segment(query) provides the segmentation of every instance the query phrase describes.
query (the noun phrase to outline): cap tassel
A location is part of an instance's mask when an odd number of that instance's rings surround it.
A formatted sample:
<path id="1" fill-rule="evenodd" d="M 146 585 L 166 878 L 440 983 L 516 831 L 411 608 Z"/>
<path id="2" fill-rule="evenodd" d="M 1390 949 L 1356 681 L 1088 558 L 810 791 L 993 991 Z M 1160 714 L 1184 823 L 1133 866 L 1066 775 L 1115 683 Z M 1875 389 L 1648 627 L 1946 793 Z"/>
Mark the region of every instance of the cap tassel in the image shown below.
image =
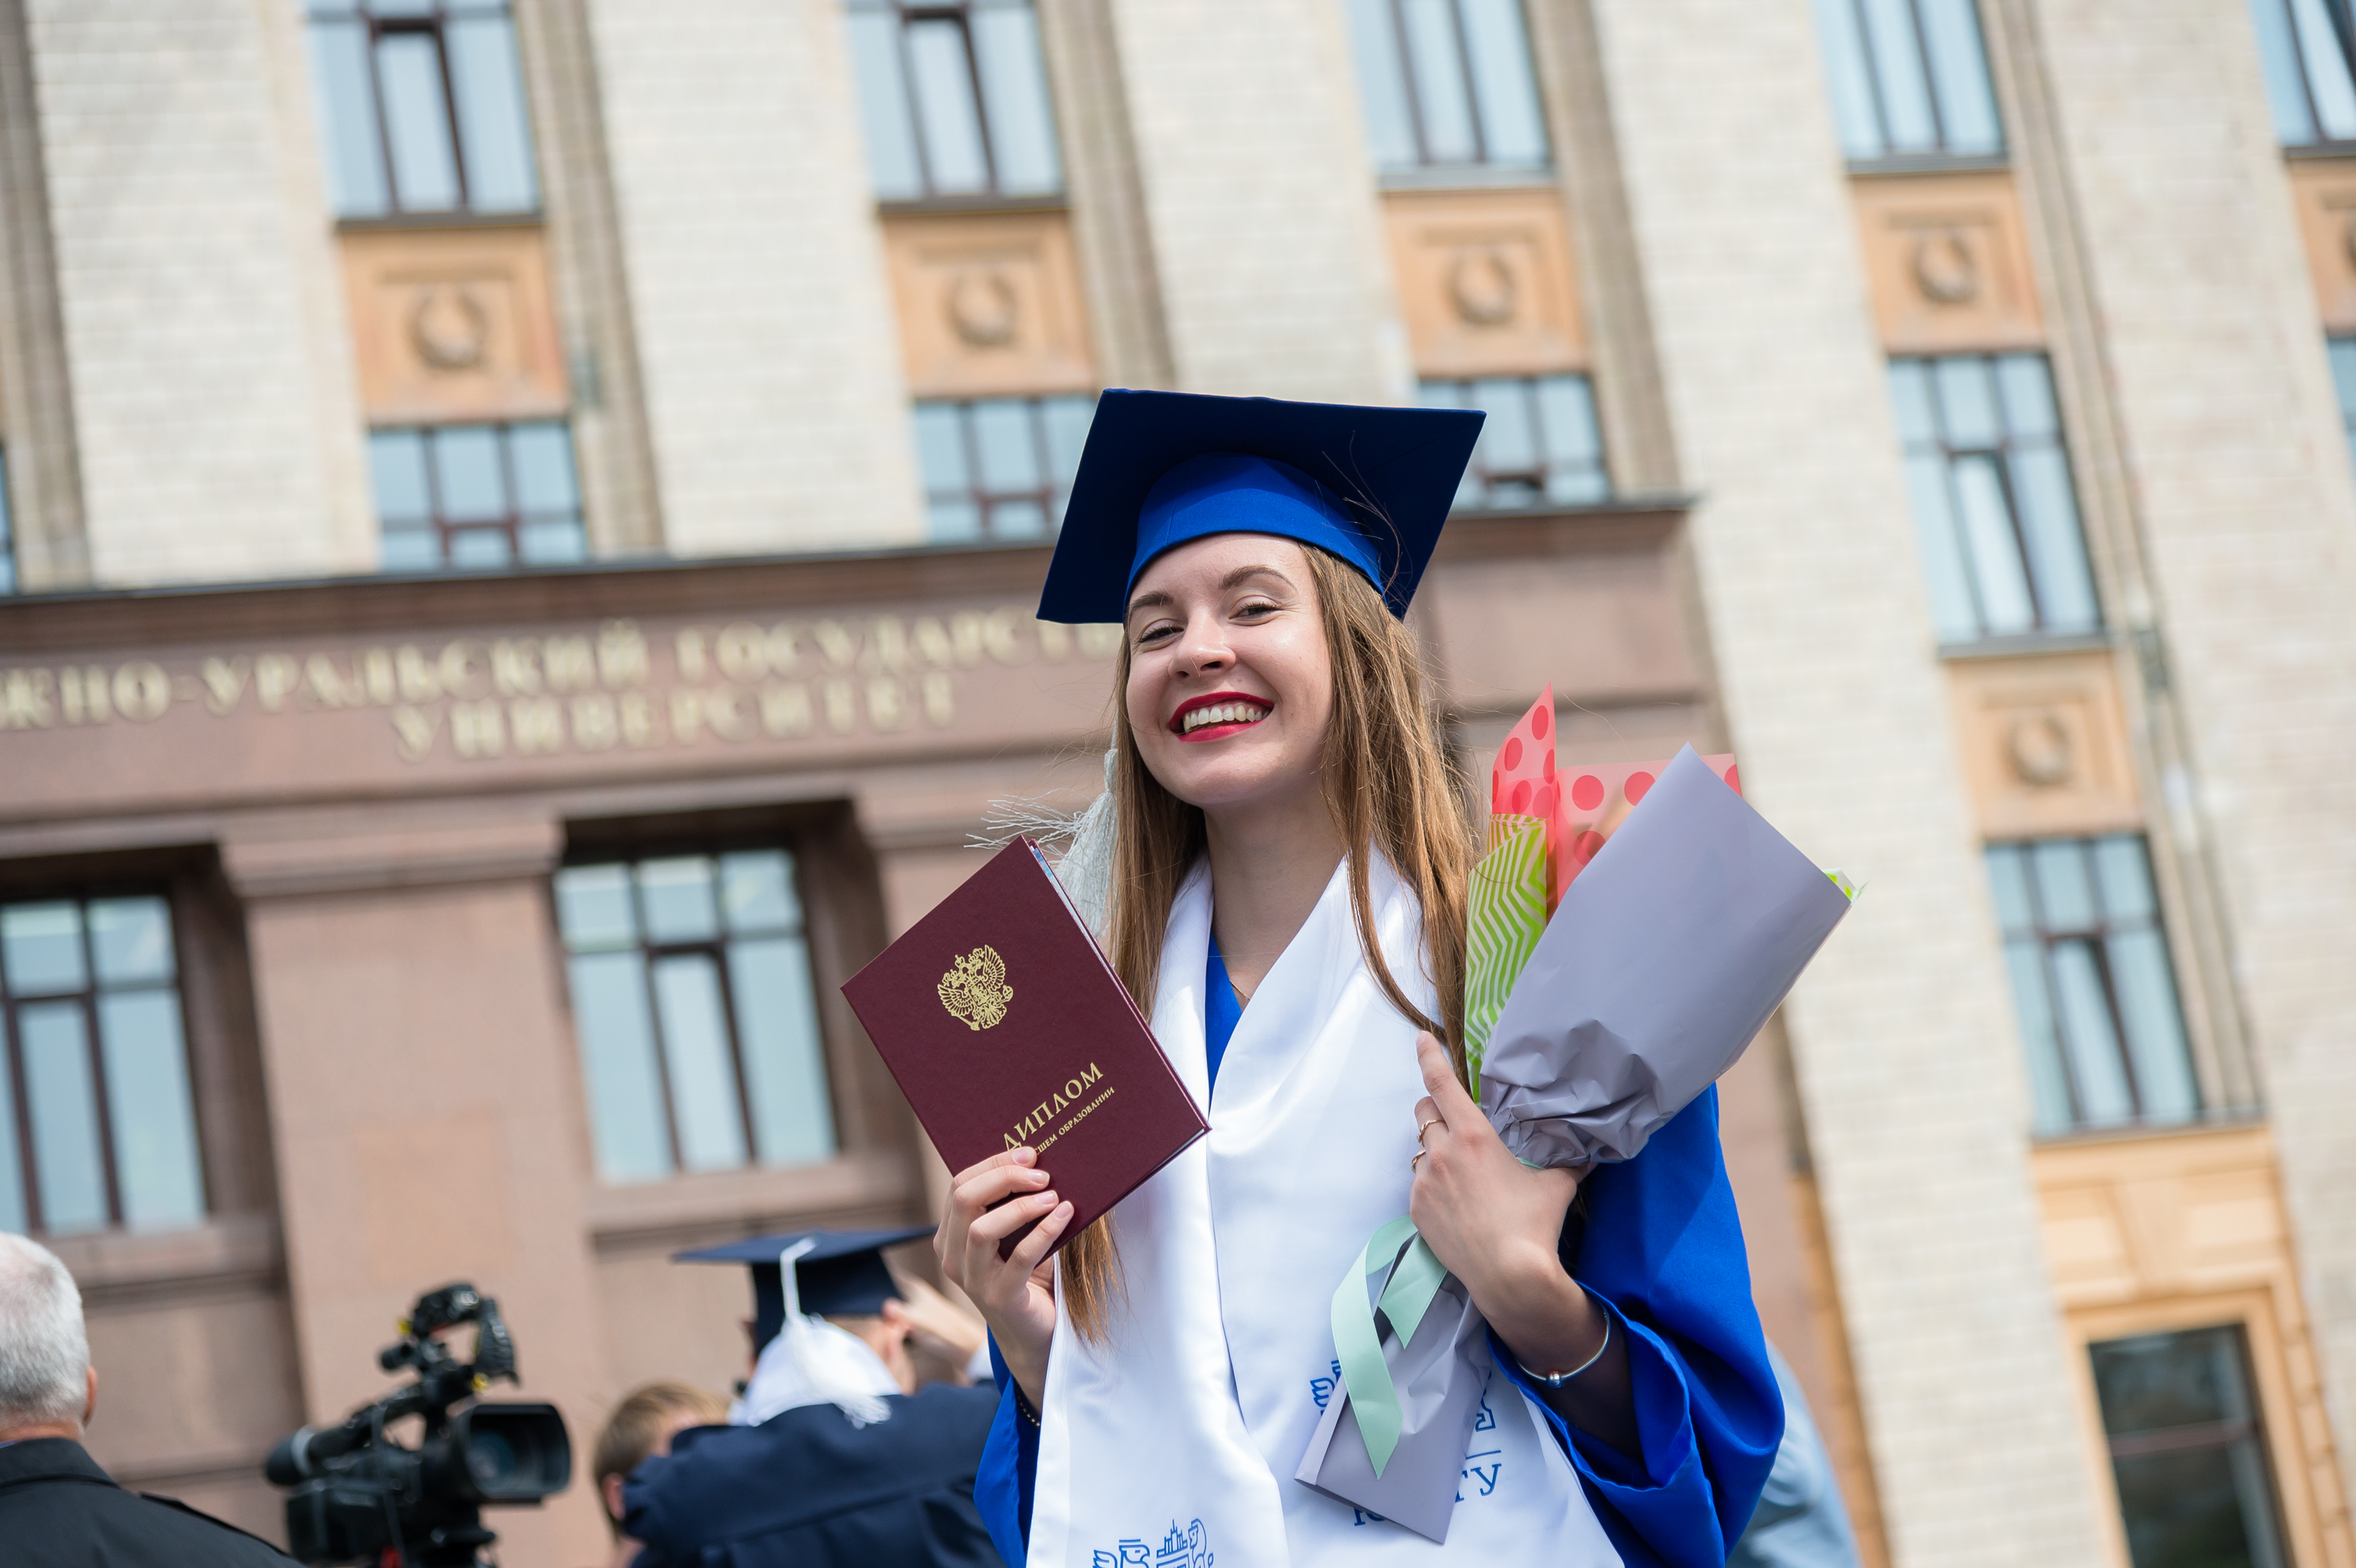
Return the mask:
<path id="1" fill-rule="evenodd" d="M 805 1238 L 784 1249 L 779 1257 L 784 1299 L 784 1322 L 779 1333 L 762 1351 L 740 1403 L 740 1422 L 755 1425 L 788 1409 L 820 1403 L 833 1403 L 855 1428 L 888 1420 L 892 1410 L 884 1394 L 901 1392 L 873 1350 L 857 1337 L 819 1317 L 802 1312 L 796 1267 L 798 1259 L 818 1246 L 816 1238 Z"/>

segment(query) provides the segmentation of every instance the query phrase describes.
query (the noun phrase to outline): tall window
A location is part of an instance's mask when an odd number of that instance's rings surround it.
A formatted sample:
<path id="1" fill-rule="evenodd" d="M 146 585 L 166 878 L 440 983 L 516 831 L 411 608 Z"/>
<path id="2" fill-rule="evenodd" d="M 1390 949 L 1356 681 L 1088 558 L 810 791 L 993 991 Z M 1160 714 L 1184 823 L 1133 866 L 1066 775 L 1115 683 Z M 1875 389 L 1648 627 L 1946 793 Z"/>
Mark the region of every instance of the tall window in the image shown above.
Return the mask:
<path id="1" fill-rule="evenodd" d="M 1521 0 L 1346 0 L 1364 108 L 1377 167 L 1385 175 L 1406 175 L 1456 166 L 1543 167 L 1549 155 Z"/>
<path id="2" fill-rule="evenodd" d="M 1956 643 L 2005 635 L 2086 633 L 2098 628 L 2100 619 L 2045 357 L 2035 353 L 1892 360 L 1890 376 L 1914 517 L 1927 570 L 1936 630 L 1943 642 Z"/>
<path id="3" fill-rule="evenodd" d="M 2349 0 L 2250 0 L 2278 138 L 2292 146 L 2356 140 L 2356 75 L 2351 74 L 2351 59 L 2356 59 L 2356 27 Z"/>
<path id="4" fill-rule="evenodd" d="M 508 0 L 308 0 L 309 39 L 331 208 L 343 219 L 414 214 L 531 212 L 539 204 L 534 154 Z"/>
<path id="5" fill-rule="evenodd" d="M 823 1160 L 835 1147 L 817 1008 L 794 859 L 782 848 L 571 865 L 554 881 L 600 1175 L 613 1183 L 655 1179 L 672 1174 Z"/>
<path id="6" fill-rule="evenodd" d="M 2356 338 L 2340 337 L 2328 340 L 2328 353 L 2338 401 L 2348 437 L 2352 460 L 2356 460 Z"/>
<path id="7" fill-rule="evenodd" d="M 1472 379 L 1423 381 L 1419 391 L 1422 407 L 1482 409 L 1488 416 L 1454 504 L 1459 510 L 1523 508 L 1592 503 L 1608 497 L 1610 486 L 1590 381 L 1582 375 Z"/>
<path id="8" fill-rule="evenodd" d="M 2089 1349 L 2132 1564 L 2142 1568 L 2286 1568 L 2276 1499 L 2241 1327 L 2223 1326 L 2094 1343 Z"/>
<path id="9" fill-rule="evenodd" d="M 1897 158 L 1989 156 L 2002 153 L 2004 141 L 1974 0 L 1815 0 L 1838 130 L 1847 156 L 1858 163 Z"/>
<path id="10" fill-rule="evenodd" d="M 192 1225 L 205 1209 L 169 908 L 162 896 L 63 898 L 0 905 L 0 1013 L 5 1013 L 5 1071 L 0 1072 L 0 1230 L 64 1234 L 120 1227 L 152 1231 Z"/>
<path id="11" fill-rule="evenodd" d="M 370 465 L 382 539 L 382 569 L 390 572 L 573 563 L 585 558 L 586 543 L 568 427 L 561 420 L 512 424 L 462 425 L 373 431 L 369 437 Z"/>
<path id="12" fill-rule="evenodd" d="M 13 529 L 13 513 L 8 493 L 8 479 L 4 453 L 0 453 L 0 593 L 14 593 L 19 586 Z"/>
<path id="13" fill-rule="evenodd" d="M 1049 538 L 1058 528 L 1093 413 L 1093 395 L 1066 395 L 1034 399 L 1010 398 L 954 401 L 919 401 L 915 408 L 916 432 L 926 488 L 929 536 L 937 542 Z"/>
<path id="14" fill-rule="evenodd" d="M 1986 852 L 2017 1010 L 2029 1054 L 2037 1132 L 2047 1134 L 2135 1125 L 2170 1125 L 2195 1120 L 2201 1109 L 2144 840 L 2139 834 L 1992 845 Z"/>
<path id="15" fill-rule="evenodd" d="M 851 48 L 859 83 L 869 155 L 878 198 L 887 201 L 946 197 L 1023 197 L 1056 195 L 1063 187 L 1063 171 L 1035 14 L 1030 0 L 847 0 Z"/>

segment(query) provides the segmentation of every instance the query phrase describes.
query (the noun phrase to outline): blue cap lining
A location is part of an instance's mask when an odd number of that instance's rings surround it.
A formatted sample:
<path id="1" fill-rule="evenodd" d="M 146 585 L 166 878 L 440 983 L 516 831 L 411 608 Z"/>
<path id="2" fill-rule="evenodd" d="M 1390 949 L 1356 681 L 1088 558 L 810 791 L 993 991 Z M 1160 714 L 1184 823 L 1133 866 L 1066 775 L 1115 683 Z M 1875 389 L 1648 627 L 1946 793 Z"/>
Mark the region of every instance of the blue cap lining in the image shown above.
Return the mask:
<path id="1" fill-rule="evenodd" d="M 1249 532 L 1289 538 L 1326 549 L 1358 569 L 1380 592 L 1386 588 L 1374 544 L 1354 522 L 1332 491 L 1291 464 L 1255 455 L 1224 452 L 1201 454 L 1172 467 L 1150 490 L 1139 515 L 1137 543 L 1125 591 L 1132 592 L 1139 576 L 1153 559 L 1182 544 L 1212 535 Z"/>

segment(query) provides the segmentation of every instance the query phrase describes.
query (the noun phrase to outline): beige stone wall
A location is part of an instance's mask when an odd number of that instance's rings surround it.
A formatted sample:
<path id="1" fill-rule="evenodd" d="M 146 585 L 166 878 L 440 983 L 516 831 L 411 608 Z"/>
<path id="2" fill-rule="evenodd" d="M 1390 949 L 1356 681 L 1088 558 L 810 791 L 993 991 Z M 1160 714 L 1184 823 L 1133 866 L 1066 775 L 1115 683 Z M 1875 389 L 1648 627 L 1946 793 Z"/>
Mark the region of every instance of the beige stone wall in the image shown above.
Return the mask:
<path id="1" fill-rule="evenodd" d="M 1750 796 L 1809 853 L 1868 883 L 1866 893 L 1786 1007 L 1791 1040 L 1893 1561 L 1901 1568 L 1991 1563 L 2094 1564 L 2103 1552 L 2028 1170 L 2026 1079 L 1945 707 L 1863 272 L 1806 0 L 1604 0 L 1595 7 L 1684 480 L 1706 498 L 1694 517 L 1694 548 L 1732 739 Z"/>
<path id="2" fill-rule="evenodd" d="M 2178 699 L 2190 727 L 2195 772 L 2178 830 L 2200 833 L 2222 872 L 2242 1000 L 2252 1026 L 2304 1284 L 2344 1469 L 2356 1453 L 2356 967 L 2348 955 L 2356 902 L 2356 496 L 2289 195 L 2267 112 L 2247 11 L 2240 0 L 2056 0 L 2040 7 L 2045 55 L 2105 336 L 2107 365 Z"/>
<path id="3" fill-rule="evenodd" d="M 309 576 L 372 567 L 376 534 L 364 476 L 357 410 L 316 165 L 309 101 L 293 6 L 194 0 L 173 5 L 40 0 L 27 5 L 92 575 L 100 585 Z"/>
<path id="4" fill-rule="evenodd" d="M 732 0 L 684 8 L 658 0 L 594 0 L 592 19 L 667 545 L 677 555 L 769 552 L 916 541 L 923 531 L 906 398 L 839 6 Z"/>
<path id="5" fill-rule="evenodd" d="M 1405 337 L 1392 301 L 1373 170 L 1365 141 L 1342 8 L 1329 0 L 1112 0 L 1152 244 L 1178 385 L 1188 391 L 1365 402 L 1404 401 L 1413 393 Z"/>

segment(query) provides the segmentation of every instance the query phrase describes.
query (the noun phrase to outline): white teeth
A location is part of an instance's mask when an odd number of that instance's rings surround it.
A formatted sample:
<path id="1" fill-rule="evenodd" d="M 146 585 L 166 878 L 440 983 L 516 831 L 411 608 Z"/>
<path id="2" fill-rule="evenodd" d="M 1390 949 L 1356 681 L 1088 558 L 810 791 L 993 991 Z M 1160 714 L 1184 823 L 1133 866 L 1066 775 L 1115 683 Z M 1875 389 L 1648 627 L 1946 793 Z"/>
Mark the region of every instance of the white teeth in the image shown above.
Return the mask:
<path id="1" fill-rule="evenodd" d="M 1257 704 L 1243 702 L 1231 702 L 1195 709 L 1185 714 L 1182 720 L 1183 731 L 1189 733 L 1200 728 L 1214 724 L 1255 722 L 1265 716 L 1269 709 Z"/>

